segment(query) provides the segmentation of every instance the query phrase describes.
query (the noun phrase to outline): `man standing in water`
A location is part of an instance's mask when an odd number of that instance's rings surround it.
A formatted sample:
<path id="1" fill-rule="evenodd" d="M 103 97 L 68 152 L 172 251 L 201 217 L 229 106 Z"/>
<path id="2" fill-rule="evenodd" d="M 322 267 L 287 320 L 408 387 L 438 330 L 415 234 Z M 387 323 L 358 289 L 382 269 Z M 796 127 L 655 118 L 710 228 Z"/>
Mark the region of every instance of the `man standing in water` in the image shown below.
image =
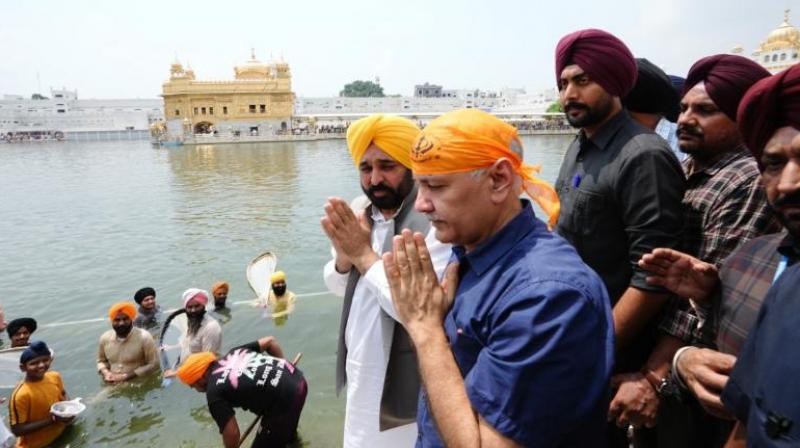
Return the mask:
<path id="1" fill-rule="evenodd" d="M 138 312 L 133 325 L 139 328 L 149 328 L 155 326 L 161 318 L 161 309 L 156 303 L 156 291 L 150 287 L 145 287 L 138 290 L 134 296 L 134 300 L 138 305 Z"/>
<path id="2" fill-rule="evenodd" d="M 286 275 L 283 271 L 277 271 L 271 275 L 271 290 L 267 302 L 267 306 L 274 322 L 279 326 L 284 324 L 288 318 L 288 314 L 293 311 L 296 298 L 292 291 L 287 290 Z"/>
<path id="3" fill-rule="evenodd" d="M 209 299 L 209 293 L 201 289 L 191 288 L 183 293 L 182 297 L 187 320 L 187 332 L 181 339 L 181 360 L 186 360 L 192 353 L 207 352 L 218 353 L 222 343 L 222 332 L 220 324 L 205 312 Z"/>
<path id="4" fill-rule="evenodd" d="M 105 382 L 113 384 L 127 381 L 147 374 L 159 369 L 159 359 L 155 342 L 149 332 L 141 328 L 135 328 L 133 322 L 136 317 L 135 307 L 130 303 L 124 302 L 113 305 L 109 311 L 109 317 L 113 328 L 102 335 L 99 342 L 97 364 L 98 373 L 102 376 Z"/>
<path id="5" fill-rule="evenodd" d="M 228 295 L 229 289 L 229 283 L 222 281 L 218 281 L 213 284 L 211 288 L 211 292 L 213 296 L 214 302 L 214 310 L 218 312 L 222 310 L 226 309 L 226 303 Z"/>
<path id="6" fill-rule="evenodd" d="M 9 322 L 6 329 L 10 338 L 12 348 L 18 347 L 27 346 L 30 338 L 37 328 L 37 322 L 32 318 L 25 317 L 15 319 Z"/>
<path id="7" fill-rule="evenodd" d="M 427 235 L 437 273 L 442 273 L 450 254 L 450 247 L 436 242 L 428 220 L 413 207 L 417 192 L 410 168 L 410 151 L 419 130 L 411 121 L 399 117 L 377 114 L 354 122 L 347 130 L 347 143 L 354 163 L 360 174 L 360 184 L 370 203 L 362 213 L 355 212 L 341 198 L 330 198 L 326 204 L 322 226 L 335 251 L 334 259 L 324 267 L 324 278 L 330 292 L 344 298 L 337 356 L 337 393 L 347 384 L 344 438 L 344 447 L 407 447 L 413 445 L 417 435 L 416 418 L 419 378 L 415 351 L 405 330 L 399 325 L 379 255 L 391 250 L 392 237 L 406 227 Z"/>

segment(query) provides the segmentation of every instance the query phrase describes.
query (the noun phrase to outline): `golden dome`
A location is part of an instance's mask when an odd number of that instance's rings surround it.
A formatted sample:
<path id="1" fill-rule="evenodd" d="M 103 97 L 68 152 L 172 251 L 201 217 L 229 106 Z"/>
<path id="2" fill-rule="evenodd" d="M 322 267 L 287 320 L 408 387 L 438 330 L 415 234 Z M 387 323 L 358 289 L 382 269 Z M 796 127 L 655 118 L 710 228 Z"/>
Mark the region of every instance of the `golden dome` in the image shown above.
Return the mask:
<path id="1" fill-rule="evenodd" d="M 234 68 L 235 74 L 235 79 L 265 79 L 269 77 L 270 71 L 269 67 L 256 59 L 253 48 L 251 50 L 251 59 L 247 61 L 242 65 L 238 65 Z"/>
<path id="2" fill-rule="evenodd" d="M 800 31 L 785 20 L 781 25 L 770 33 L 766 42 L 771 44 L 784 43 L 797 43 L 800 39 Z"/>

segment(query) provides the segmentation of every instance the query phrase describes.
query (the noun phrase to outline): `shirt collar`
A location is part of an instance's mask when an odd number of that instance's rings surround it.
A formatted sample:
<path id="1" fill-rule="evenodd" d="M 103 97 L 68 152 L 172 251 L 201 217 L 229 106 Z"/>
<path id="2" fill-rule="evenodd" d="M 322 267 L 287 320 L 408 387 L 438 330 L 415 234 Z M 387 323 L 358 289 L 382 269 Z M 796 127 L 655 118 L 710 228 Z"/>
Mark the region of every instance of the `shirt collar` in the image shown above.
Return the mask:
<path id="1" fill-rule="evenodd" d="M 466 253 L 466 249 L 462 246 L 453 246 L 453 253 L 461 264 L 465 259 L 470 267 L 479 277 L 496 263 L 499 259 L 505 255 L 522 239 L 532 231 L 547 232 L 543 223 L 536 219 L 530 201 L 521 198 L 523 208 L 521 212 L 504 226 L 501 230 L 486 241 L 478 245 L 473 251 Z"/>
<path id="2" fill-rule="evenodd" d="M 600 149 L 606 148 L 613 138 L 630 117 L 626 110 L 623 109 L 598 129 L 592 137 L 586 137 L 585 131 L 583 129 L 579 134 L 580 143 L 590 142 Z"/>
<path id="3" fill-rule="evenodd" d="M 699 171 L 693 173 L 688 177 L 693 177 L 702 173 L 708 176 L 713 176 L 730 164 L 746 157 L 751 156 L 750 151 L 742 144 L 740 144 L 732 151 L 725 153 L 722 158 L 717 161 L 710 166 L 706 167 Z M 694 164 L 694 160 L 691 156 L 685 160 L 685 172 L 689 172 Z"/>
<path id="4" fill-rule="evenodd" d="M 787 230 L 785 235 L 782 239 L 778 246 L 778 251 L 781 255 L 785 256 L 789 259 L 791 263 L 796 262 L 800 259 L 800 247 L 798 247 L 798 242 L 796 238 L 791 235 Z"/>

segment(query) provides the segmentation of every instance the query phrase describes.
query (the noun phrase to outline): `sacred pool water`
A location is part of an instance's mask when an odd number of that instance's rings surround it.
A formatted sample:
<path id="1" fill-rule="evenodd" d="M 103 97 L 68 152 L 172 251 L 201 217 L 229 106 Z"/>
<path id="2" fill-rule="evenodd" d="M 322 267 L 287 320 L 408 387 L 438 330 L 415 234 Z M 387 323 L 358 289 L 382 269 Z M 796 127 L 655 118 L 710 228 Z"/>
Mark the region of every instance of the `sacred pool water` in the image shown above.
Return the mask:
<path id="1" fill-rule="evenodd" d="M 360 193 L 357 174 L 342 140 L 310 142 L 206 146 L 160 149 L 143 142 L 0 144 L 0 300 L 8 320 L 25 315 L 36 318 L 40 326 L 33 339 L 44 339 L 57 354 L 52 368 L 62 373 L 70 397 L 84 397 L 88 408 L 64 439 L 64 446 L 206 447 L 221 446 L 220 436 L 207 410 L 204 397 L 177 382 L 164 389 L 157 378 L 124 386 L 104 387 L 96 371 L 97 339 L 110 325 L 103 317 L 111 303 L 131 299 L 138 287 L 151 286 L 157 290 L 157 301 L 163 309 L 179 306 L 181 292 L 190 287 L 208 289 L 215 280 L 227 280 L 231 285 L 228 303 L 253 299 L 245 278 L 245 265 L 266 249 L 278 254 L 278 269 L 287 272 L 289 289 L 300 295 L 294 312 L 281 327 L 247 304 L 233 304 L 231 319 L 223 324 L 223 349 L 266 335 L 276 335 L 288 357 L 303 351 L 300 367 L 309 381 L 309 394 L 299 427 L 304 446 L 340 447 L 345 401 L 334 392 L 334 363 L 341 301 L 325 292 L 321 270 L 331 253 L 319 223 L 325 198 L 334 194 L 349 199 Z M 542 177 L 553 182 L 570 136 L 525 136 L 526 161 L 543 165 Z M 241 430 L 252 421 L 252 414 L 238 413 Z M 9 397 L 11 390 L 0 390 L 0 396 Z M 0 415 L 7 420 L 5 405 Z"/>

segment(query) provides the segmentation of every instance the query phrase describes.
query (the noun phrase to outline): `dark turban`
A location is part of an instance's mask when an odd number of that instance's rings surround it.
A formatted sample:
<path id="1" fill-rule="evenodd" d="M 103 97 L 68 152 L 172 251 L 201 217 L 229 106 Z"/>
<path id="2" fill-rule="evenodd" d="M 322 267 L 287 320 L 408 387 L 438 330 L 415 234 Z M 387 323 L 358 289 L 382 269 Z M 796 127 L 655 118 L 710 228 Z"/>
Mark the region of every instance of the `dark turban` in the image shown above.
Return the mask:
<path id="1" fill-rule="evenodd" d="M 9 337 L 11 337 L 19 331 L 23 326 L 31 333 L 35 332 L 37 328 L 37 323 L 34 319 L 25 317 L 12 320 L 7 327 L 7 332 Z"/>
<path id="2" fill-rule="evenodd" d="M 660 115 L 672 122 L 676 122 L 679 112 L 680 97 L 666 73 L 657 66 L 644 58 L 637 58 L 638 76 L 634 87 L 622 101 L 625 106 L 629 111 Z"/>
<path id="3" fill-rule="evenodd" d="M 692 66 L 687 75 L 683 93 L 684 95 L 698 83 L 703 82 L 707 93 L 716 106 L 732 120 L 736 122 L 736 113 L 740 101 L 748 89 L 757 81 L 771 75 L 768 71 L 753 61 L 744 57 L 735 55 L 720 54 L 703 58 L 698 61 Z"/>
<path id="4" fill-rule="evenodd" d="M 44 356 L 51 356 L 51 352 L 49 348 L 44 341 L 35 341 L 30 344 L 22 353 L 20 357 L 20 363 L 25 364 L 30 361 L 36 358 Z"/>
<path id="5" fill-rule="evenodd" d="M 559 41 L 556 49 L 555 60 L 557 85 L 560 85 L 561 74 L 564 68 L 573 64 L 580 66 L 589 76 L 594 81 L 610 94 L 614 96 L 623 97 L 629 92 L 636 82 L 637 74 L 637 67 L 632 54 L 626 45 L 620 40 L 608 32 L 596 29 L 584 29 L 565 36 Z"/>
<path id="6" fill-rule="evenodd" d="M 149 296 L 156 296 L 156 292 L 153 288 L 149 287 L 145 287 L 138 290 L 134 295 L 134 299 L 137 304 L 141 304 L 144 299 Z"/>
<path id="7" fill-rule="evenodd" d="M 674 88 L 680 97 L 682 96 L 684 89 L 685 82 L 685 78 L 675 75 L 667 75 L 669 78 Z"/>
<path id="8" fill-rule="evenodd" d="M 739 105 L 737 124 L 747 146 L 751 151 L 759 164 L 764 147 L 777 129 L 788 126 L 800 129 L 800 65 L 795 65 L 775 75 L 759 81 L 749 89 Z"/>

